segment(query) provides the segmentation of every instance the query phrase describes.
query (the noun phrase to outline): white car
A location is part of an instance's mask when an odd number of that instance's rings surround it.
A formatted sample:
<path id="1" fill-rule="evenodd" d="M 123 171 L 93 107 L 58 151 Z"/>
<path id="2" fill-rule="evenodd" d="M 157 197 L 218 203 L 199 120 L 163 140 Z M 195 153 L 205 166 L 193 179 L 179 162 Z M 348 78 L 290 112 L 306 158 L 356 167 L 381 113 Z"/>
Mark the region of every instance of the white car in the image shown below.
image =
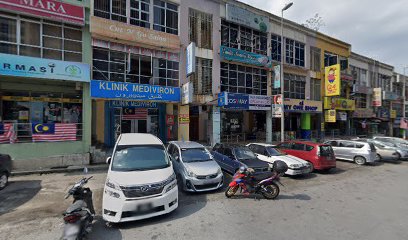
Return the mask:
<path id="1" fill-rule="evenodd" d="M 151 134 L 129 133 L 120 135 L 116 143 L 112 156 L 108 158 L 109 168 L 103 194 L 103 209 L 102 214 L 105 221 L 114 223 L 138 220 L 152 217 L 168 213 L 174 210 L 178 207 L 178 190 L 176 176 L 174 172 L 170 158 L 161 140 Z"/>
<path id="2" fill-rule="evenodd" d="M 297 175 L 306 174 L 310 173 L 312 169 L 310 163 L 304 160 L 299 158 L 282 152 L 273 145 L 269 144 L 259 143 L 251 143 L 247 145 L 256 155 L 260 160 L 270 163 L 271 168 L 274 161 L 279 160 L 284 161 L 288 165 L 288 169 L 285 174 L 290 175 Z"/>

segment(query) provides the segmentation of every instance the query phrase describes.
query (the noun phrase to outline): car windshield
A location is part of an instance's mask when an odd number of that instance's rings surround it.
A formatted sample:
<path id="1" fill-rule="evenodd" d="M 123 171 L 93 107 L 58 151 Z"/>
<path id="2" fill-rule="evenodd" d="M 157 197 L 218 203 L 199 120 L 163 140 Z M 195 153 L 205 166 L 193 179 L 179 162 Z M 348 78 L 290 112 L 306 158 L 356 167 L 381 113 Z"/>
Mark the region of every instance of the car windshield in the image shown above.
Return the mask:
<path id="1" fill-rule="evenodd" d="M 256 157 L 254 153 L 247 147 L 238 147 L 240 148 L 235 148 L 234 151 L 235 155 L 239 160 L 244 159 L 256 159 Z"/>
<path id="2" fill-rule="evenodd" d="M 278 149 L 274 147 L 266 147 L 267 150 L 270 156 L 278 156 L 287 155 L 287 154 L 282 152 Z"/>
<path id="3" fill-rule="evenodd" d="M 209 161 L 211 160 L 211 156 L 208 151 L 207 151 L 203 148 L 192 148 L 190 149 L 181 149 L 181 154 L 183 162 L 198 162 Z"/>
<path id="4" fill-rule="evenodd" d="M 332 147 L 329 145 L 321 145 L 320 148 L 320 155 L 323 156 L 328 156 L 332 154 L 333 152 Z"/>
<path id="5" fill-rule="evenodd" d="M 393 143 L 387 142 L 381 142 L 382 145 L 390 147 L 395 147 L 397 146 Z"/>
<path id="6" fill-rule="evenodd" d="M 170 164 L 164 148 L 162 145 L 144 145 L 140 146 L 128 145 L 122 146 L 117 146 L 112 162 L 112 171 L 141 171 L 157 169 L 165 168 L 170 166 Z"/>
<path id="7" fill-rule="evenodd" d="M 408 144 L 408 142 L 406 140 L 395 138 L 377 138 L 378 140 L 390 143 L 406 144 Z"/>

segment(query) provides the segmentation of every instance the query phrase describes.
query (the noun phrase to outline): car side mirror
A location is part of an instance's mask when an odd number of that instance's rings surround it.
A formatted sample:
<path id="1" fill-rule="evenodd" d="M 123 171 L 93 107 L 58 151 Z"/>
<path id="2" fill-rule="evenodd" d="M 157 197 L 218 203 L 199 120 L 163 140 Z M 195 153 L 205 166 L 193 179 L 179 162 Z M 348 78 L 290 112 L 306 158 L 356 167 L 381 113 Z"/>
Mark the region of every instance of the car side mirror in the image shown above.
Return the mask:
<path id="1" fill-rule="evenodd" d="M 178 163 L 180 160 L 179 156 L 175 156 L 174 158 Z"/>
<path id="2" fill-rule="evenodd" d="M 112 159 L 113 158 L 109 157 L 106 159 L 106 163 L 109 164 L 110 164 Z"/>

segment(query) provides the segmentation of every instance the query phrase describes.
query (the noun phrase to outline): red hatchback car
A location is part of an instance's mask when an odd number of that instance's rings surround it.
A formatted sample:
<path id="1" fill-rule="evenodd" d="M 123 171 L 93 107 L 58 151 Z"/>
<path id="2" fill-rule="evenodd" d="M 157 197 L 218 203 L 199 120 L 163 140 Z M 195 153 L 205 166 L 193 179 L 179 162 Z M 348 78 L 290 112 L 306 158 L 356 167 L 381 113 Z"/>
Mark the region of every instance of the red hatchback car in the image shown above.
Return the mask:
<path id="1" fill-rule="evenodd" d="M 321 170 L 328 170 L 336 167 L 336 160 L 333 149 L 330 145 L 319 143 L 303 141 L 289 141 L 278 144 L 277 147 L 287 154 L 295 156 L 305 160 L 312 164 L 312 169 Z"/>

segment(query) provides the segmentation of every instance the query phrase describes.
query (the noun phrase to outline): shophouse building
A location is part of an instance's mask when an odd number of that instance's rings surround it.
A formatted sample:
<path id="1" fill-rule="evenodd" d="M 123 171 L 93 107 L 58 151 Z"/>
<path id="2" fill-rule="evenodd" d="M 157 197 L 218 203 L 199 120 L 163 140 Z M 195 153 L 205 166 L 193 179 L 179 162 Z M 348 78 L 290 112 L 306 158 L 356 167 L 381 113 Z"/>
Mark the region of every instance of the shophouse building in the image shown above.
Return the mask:
<path id="1" fill-rule="evenodd" d="M 62 1 L 48 0 L 44 1 L 36 0 L 28 1 L 0 0 L 0 152 L 12 155 L 14 169 L 30 169 L 34 168 L 89 163 L 89 149 L 91 142 L 91 106 L 89 92 L 90 70 L 90 35 L 88 30 L 89 10 L 89 1 L 81 1 L 66 0 Z"/>
<path id="2" fill-rule="evenodd" d="M 93 137 L 95 142 L 109 147 L 113 146 L 117 137 L 122 133 L 151 133 L 158 136 L 164 141 L 182 139 L 188 140 L 189 136 L 189 112 L 188 105 L 180 106 L 180 88 L 184 73 L 181 66 L 181 54 L 186 48 L 180 41 L 180 32 L 187 32 L 186 28 L 181 31 L 180 8 L 180 1 L 144 0 L 125 0 L 121 1 L 101 0 L 95 0 L 92 5 L 90 21 L 90 30 L 92 37 L 92 70 L 91 93 L 93 99 Z"/>

